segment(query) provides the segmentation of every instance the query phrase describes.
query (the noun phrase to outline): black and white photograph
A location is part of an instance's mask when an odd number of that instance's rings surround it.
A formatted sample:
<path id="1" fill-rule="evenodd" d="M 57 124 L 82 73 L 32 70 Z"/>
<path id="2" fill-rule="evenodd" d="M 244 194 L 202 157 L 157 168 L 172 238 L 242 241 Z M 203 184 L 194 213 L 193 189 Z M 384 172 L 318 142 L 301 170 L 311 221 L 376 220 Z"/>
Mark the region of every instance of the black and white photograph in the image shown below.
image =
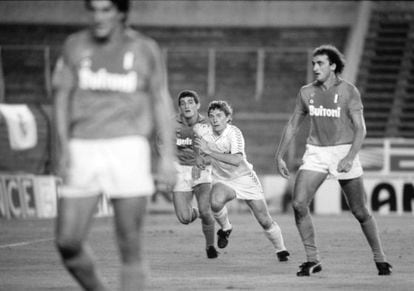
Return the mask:
<path id="1" fill-rule="evenodd" d="M 414 1 L 189 0 L 0 0 L 0 291 L 152 291 L 275 290 L 288 291 L 361 290 L 414 291 Z"/>

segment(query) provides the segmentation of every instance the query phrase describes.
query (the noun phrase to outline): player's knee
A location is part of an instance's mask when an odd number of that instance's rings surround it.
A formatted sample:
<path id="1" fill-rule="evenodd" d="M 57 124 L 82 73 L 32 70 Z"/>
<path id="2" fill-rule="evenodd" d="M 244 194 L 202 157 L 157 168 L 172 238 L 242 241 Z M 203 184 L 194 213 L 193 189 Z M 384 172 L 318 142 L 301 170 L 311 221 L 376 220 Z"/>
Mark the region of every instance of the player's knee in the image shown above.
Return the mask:
<path id="1" fill-rule="evenodd" d="M 117 241 L 121 256 L 121 259 L 123 263 L 131 263 L 135 262 L 139 260 L 141 245 L 140 233 L 132 230 L 125 235 L 117 237 Z"/>
<path id="2" fill-rule="evenodd" d="M 218 212 L 223 208 L 224 204 L 224 203 L 216 199 L 212 199 L 211 202 L 211 208 L 213 212 Z"/>
<path id="3" fill-rule="evenodd" d="M 213 212 L 219 212 L 224 206 L 226 202 L 224 198 L 220 197 L 217 195 L 212 195 L 211 198 L 210 205 L 211 203 L 211 208 Z"/>
<path id="4" fill-rule="evenodd" d="M 182 214 L 177 214 L 177 217 L 180 223 L 186 225 L 191 223 L 192 222 L 192 218 L 190 214 L 186 214 L 180 213 Z"/>
<path id="5" fill-rule="evenodd" d="M 57 248 L 61 256 L 64 260 L 68 260 L 73 258 L 77 256 L 81 251 L 82 245 L 80 241 L 75 239 L 74 239 L 59 238 L 55 240 L 56 249 Z"/>
<path id="6" fill-rule="evenodd" d="M 293 202 L 292 200 L 292 207 L 295 213 L 296 214 L 301 216 L 305 216 L 307 213 L 307 205 L 303 202 L 294 200 Z"/>
<path id="7" fill-rule="evenodd" d="M 210 205 L 205 206 L 199 207 L 199 210 L 200 218 L 204 220 L 205 219 L 209 219 L 207 218 L 211 217 L 211 212 L 210 207 L 211 209 Z"/>
<path id="8" fill-rule="evenodd" d="M 261 226 L 265 231 L 270 229 L 273 225 L 273 221 L 272 219 L 267 217 L 262 217 L 264 218 L 259 218 L 258 221 Z"/>
<path id="9" fill-rule="evenodd" d="M 354 216 L 358 221 L 358 222 L 363 223 L 368 220 L 369 220 L 371 216 L 369 213 L 368 209 L 365 207 L 358 207 L 360 208 L 351 209 L 351 211 Z"/>

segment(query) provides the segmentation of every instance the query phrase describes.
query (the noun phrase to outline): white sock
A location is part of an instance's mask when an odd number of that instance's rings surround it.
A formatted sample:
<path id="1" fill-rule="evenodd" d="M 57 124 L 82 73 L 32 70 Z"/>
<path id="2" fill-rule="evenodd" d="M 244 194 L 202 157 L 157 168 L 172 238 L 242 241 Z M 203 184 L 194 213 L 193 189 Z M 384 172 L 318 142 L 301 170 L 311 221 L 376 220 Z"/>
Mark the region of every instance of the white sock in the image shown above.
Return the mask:
<path id="1" fill-rule="evenodd" d="M 268 229 L 264 231 L 264 232 L 266 236 L 273 245 L 276 251 L 276 253 L 281 251 L 286 250 L 281 230 L 279 226 L 276 222 L 273 222 L 271 227 Z"/>
<path id="2" fill-rule="evenodd" d="M 213 215 L 217 222 L 221 227 L 222 230 L 224 231 L 228 230 L 232 228 L 232 226 L 229 220 L 228 216 L 228 212 L 226 206 L 225 206 L 218 212 L 213 212 Z"/>

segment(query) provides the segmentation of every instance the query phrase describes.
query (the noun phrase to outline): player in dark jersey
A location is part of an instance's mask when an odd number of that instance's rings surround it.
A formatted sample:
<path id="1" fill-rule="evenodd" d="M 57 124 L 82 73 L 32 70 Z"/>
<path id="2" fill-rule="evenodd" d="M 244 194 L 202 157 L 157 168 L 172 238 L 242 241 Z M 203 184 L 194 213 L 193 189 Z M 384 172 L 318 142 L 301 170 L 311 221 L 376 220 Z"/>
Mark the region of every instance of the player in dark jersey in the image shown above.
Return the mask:
<path id="1" fill-rule="evenodd" d="M 148 140 L 154 126 L 163 142 L 158 163 L 159 184 L 173 184 L 175 180 L 173 130 L 169 117 L 174 114 L 167 88 L 166 73 L 160 49 L 154 41 L 129 28 L 126 23 L 129 4 L 129 0 L 91 0 L 85 2 L 91 21 L 91 28 L 75 33 L 67 38 L 53 76 L 55 95 L 54 113 L 59 147 L 57 171 L 64 184 L 59 190 L 58 213 L 56 224 L 56 245 L 65 267 L 85 290 L 108 290 L 94 265 L 94 260 L 86 240 L 97 205 L 103 194 L 111 203 L 113 208 L 117 241 L 121 258 L 121 290 L 144 290 L 147 273 L 142 253 L 141 227 L 148 197 L 155 191 L 151 169 L 151 153 Z"/>
<path id="2" fill-rule="evenodd" d="M 204 235 L 206 243 L 206 252 L 208 258 L 216 258 L 218 254 L 214 246 L 215 226 L 215 222 L 211 212 L 210 201 L 211 177 L 211 166 L 206 166 L 201 169 L 196 166 L 197 159 L 202 159 L 193 145 L 194 136 L 198 135 L 202 135 L 211 129 L 206 118 L 199 113 L 200 104 L 198 95 L 195 91 L 189 90 L 184 90 L 178 94 L 178 104 L 179 112 L 176 117 L 175 123 L 176 133 L 176 145 L 178 162 L 176 166 L 178 174 L 176 184 L 173 191 L 173 201 L 176 215 L 179 221 L 184 224 L 188 224 L 200 217 L 202 222 L 202 231 Z M 195 195 L 198 208 L 193 207 L 192 202 Z"/>
<path id="3" fill-rule="evenodd" d="M 297 276 L 307 276 L 322 270 L 319 253 L 316 243 L 315 233 L 309 210 L 309 205 L 315 195 L 318 188 L 328 176 L 337 178 L 353 215 L 359 222 L 363 232 L 372 250 L 373 256 L 379 275 L 390 275 L 392 271 L 391 265 L 387 261 L 381 243 L 375 219 L 367 208 L 366 195 L 363 184 L 363 173 L 358 154 L 366 134 L 366 130 L 360 93 L 355 86 L 339 77 L 343 70 L 345 63 L 343 56 L 336 47 L 329 45 L 324 45 L 314 49 L 312 62 L 315 81 L 301 88 L 298 95 L 295 109 L 283 133 L 276 155 L 277 168 L 282 177 L 289 178 L 289 172 L 283 158 L 289 144 L 298 131 L 306 116 L 310 122 L 310 130 L 303 160 L 296 177 L 292 202 L 294 211 L 296 224 L 306 252 L 307 260 L 300 266 Z"/>

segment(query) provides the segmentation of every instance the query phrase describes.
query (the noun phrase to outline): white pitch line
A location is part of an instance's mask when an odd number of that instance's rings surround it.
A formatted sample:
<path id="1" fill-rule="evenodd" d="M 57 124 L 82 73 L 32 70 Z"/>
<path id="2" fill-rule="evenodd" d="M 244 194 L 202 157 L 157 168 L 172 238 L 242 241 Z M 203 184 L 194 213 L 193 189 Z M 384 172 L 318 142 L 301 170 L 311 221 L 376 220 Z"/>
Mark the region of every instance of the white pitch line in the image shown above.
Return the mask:
<path id="1" fill-rule="evenodd" d="M 8 248 L 17 247 L 28 245 L 42 242 L 51 241 L 55 238 L 43 238 L 45 239 L 40 239 L 36 240 L 26 241 L 10 244 L 0 245 L 0 249 L 4 248 Z"/>

